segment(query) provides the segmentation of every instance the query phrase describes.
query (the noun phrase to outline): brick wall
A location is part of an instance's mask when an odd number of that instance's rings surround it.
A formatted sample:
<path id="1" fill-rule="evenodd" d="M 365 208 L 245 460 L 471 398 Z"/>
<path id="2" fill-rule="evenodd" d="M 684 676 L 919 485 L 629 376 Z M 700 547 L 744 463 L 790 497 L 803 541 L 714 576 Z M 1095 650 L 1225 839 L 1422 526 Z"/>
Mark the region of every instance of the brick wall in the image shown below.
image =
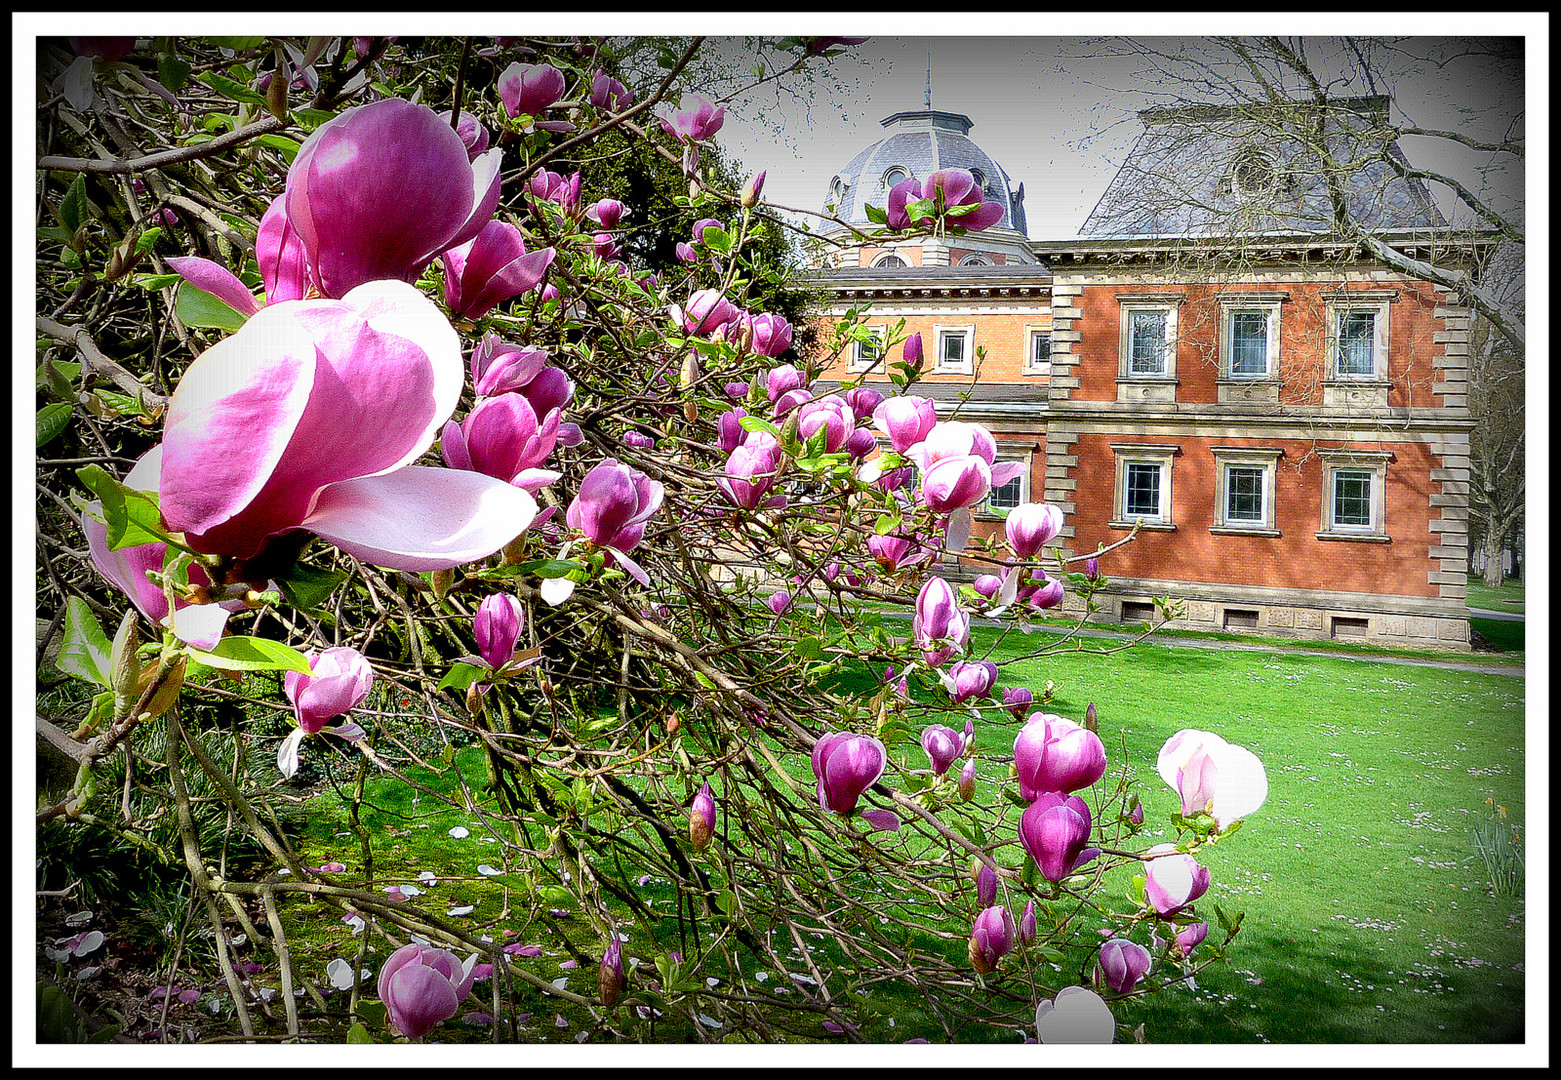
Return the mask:
<path id="1" fill-rule="evenodd" d="M 974 327 L 973 340 L 970 346 L 971 366 L 983 383 L 1044 383 L 1044 378 L 1024 373 L 1024 363 L 1028 354 L 1030 329 L 1051 329 L 1051 314 L 1044 306 L 1038 305 L 1028 311 L 973 314 L 962 313 L 957 309 L 935 314 L 913 314 L 905 316 L 905 334 L 922 333 L 925 362 L 924 380 L 933 383 L 970 383 L 971 374 L 937 372 L 938 327 Z M 890 305 L 879 302 L 866 325 L 890 328 L 901 318 Z M 844 356 L 821 374 L 826 380 L 850 377 L 849 358 Z M 894 363 L 902 358 L 901 346 L 894 346 L 889 349 L 889 360 Z M 974 359 L 977 349 L 984 349 L 985 355 L 978 368 Z M 821 333 L 819 341 L 828 341 L 828 335 Z"/>

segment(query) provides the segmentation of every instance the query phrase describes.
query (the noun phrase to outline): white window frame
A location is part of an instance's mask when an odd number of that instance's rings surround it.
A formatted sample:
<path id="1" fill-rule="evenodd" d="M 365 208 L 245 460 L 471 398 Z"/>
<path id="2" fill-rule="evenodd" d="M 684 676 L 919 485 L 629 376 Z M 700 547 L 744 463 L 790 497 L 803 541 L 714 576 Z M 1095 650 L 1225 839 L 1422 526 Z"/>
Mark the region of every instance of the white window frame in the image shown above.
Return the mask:
<path id="1" fill-rule="evenodd" d="M 1397 294 L 1357 293 L 1353 294 L 1337 294 L 1327 298 L 1327 381 L 1347 384 L 1384 383 L 1388 381 L 1388 348 L 1390 325 L 1390 304 Z M 1342 328 L 1345 317 L 1354 312 L 1371 312 L 1374 316 L 1372 354 L 1372 370 L 1368 373 L 1346 373 L 1340 371 Z"/>
<path id="2" fill-rule="evenodd" d="M 1280 536 L 1276 523 L 1276 480 L 1278 459 L 1283 456 L 1283 449 L 1244 447 L 1212 447 L 1211 452 L 1214 458 L 1216 483 L 1213 532 Z M 1262 470 L 1261 503 L 1262 512 L 1258 521 L 1229 518 L 1229 472 L 1230 468 L 1257 468 Z"/>
<path id="3" fill-rule="evenodd" d="M 855 372 L 864 371 L 872 368 L 876 362 L 881 371 L 885 365 L 877 362 L 884 356 L 886 332 L 883 327 L 871 326 L 867 328 L 870 335 L 877 343 L 877 356 L 865 356 L 863 343 L 859 341 L 852 341 L 848 370 Z"/>
<path id="4" fill-rule="evenodd" d="M 971 252 L 962 257 L 957 265 L 961 266 L 984 265 L 994 265 L 993 261 L 987 254 L 979 252 Z"/>
<path id="5" fill-rule="evenodd" d="M 1024 467 L 1016 479 L 1019 485 L 1016 507 L 1030 501 L 1031 453 L 1005 453 L 1000 443 L 993 464 L 993 466 L 1009 462 L 1021 462 Z M 991 503 L 991 495 L 995 492 L 995 488 L 979 505 L 977 516 L 988 519 L 1003 520 L 1014 507 L 994 508 Z"/>
<path id="6" fill-rule="evenodd" d="M 908 168 L 900 165 L 895 165 L 886 170 L 881 179 L 881 185 L 885 192 L 891 190 L 895 184 L 900 183 L 913 177 Z M 891 181 L 890 177 L 897 172 L 903 174 L 899 179 Z"/>
<path id="7" fill-rule="evenodd" d="M 908 259 L 898 251 L 885 251 L 876 256 L 871 265 L 875 267 L 881 267 L 893 269 L 898 268 L 906 268 L 911 265 Z M 896 260 L 897 266 L 887 266 L 890 259 Z"/>
<path id="8" fill-rule="evenodd" d="M 1119 294 L 1119 379 L 1167 382 L 1176 380 L 1179 306 L 1185 298 L 1179 295 L 1161 295 L 1157 294 L 1125 296 Z M 1163 312 L 1165 316 L 1165 338 L 1161 369 L 1154 372 L 1136 372 L 1132 370 L 1132 325 L 1134 312 Z"/>
<path id="9" fill-rule="evenodd" d="M 935 351 L 933 373 L 950 373 L 969 374 L 973 372 L 975 345 L 974 341 L 976 328 L 975 324 L 965 325 L 935 325 L 933 336 Z M 944 343 L 946 338 L 954 335 L 962 336 L 965 342 L 964 355 L 961 361 L 954 363 L 947 363 L 944 359 Z"/>
<path id="10" fill-rule="evenodd" d="M 1052 360 L 1038 361 L 1035 357 L 1035 348 L 1036 340 L 1043 337 L 1051 342 L 1053 332 L 1051 327 L 1045 327 L 1032 325 L 1026 327 L 1026 350 L 1023 371 L 1025 375 L 1050 375 L 1052 364 Z"/>
<path id="11" fill-rule="evenodd" d="M 1220 372 L 1222 378 L 1242 382 L 1277 379 L 1279 374 L 1281 300 L 1264 298 L 1222 297 L 1220 301 L 1221 309 L 1220 348 Z M 1260 373 L 1237 373 L 1233 366 L 1234 323 L 1236 314 L 1262 313 L 1266 319 L 1266 357 L 1265 370 Z"/>
<path id="12" fill-rule="evenodd" d="M 1322 461 L 1322 481 L 1321 529 L 1317 534 L 1318 539 L 1384 542 L 1389 540 L 1385 519 L 1387 466 L 1394 459 L 1391 451 L 1343 450 L 1319 450 Z M 1367 525 L 1343 524 L 1336 521 L 1336 485 L 1338 473 L 1363 472 L 1371 475 L 1370 521 Z"/>
<path id="13" fill-rule="evenodd" d="M 1145 530 L 1174 530 L 1173 461 L 1181 448 L 1171 445 L 1130 444 L 1110 444 L 1115 456 L 1115 479 L 1111 527 L 1130 529 L 1141 516 Z M 1159 469 L 1159 507 L 1156 515 L 1129 515 L 1127 509 L 1127 477 L 1130 466 L 1150 466 Z"/>

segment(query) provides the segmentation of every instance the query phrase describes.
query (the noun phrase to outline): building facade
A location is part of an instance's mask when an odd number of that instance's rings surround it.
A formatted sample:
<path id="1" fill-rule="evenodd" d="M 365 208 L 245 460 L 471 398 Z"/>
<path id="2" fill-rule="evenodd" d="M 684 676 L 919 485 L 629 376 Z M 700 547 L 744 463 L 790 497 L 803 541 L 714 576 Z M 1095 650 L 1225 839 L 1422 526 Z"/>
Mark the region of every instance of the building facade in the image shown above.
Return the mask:
<path id="1" fill-rule="evenodd" d="M 1101 601 L 1104 616 L 1134 623 L 1154 616 L 1154 596 L 1183 601 L 1173 626 L 1467 649 L 1468 346 L 1472 314 L 1439 287 L 1401 274 L 1321 230 L 1296 229 L 1317 193 L 1287 173 L 1283 147 L 1254 147 L 1238 133 L 1188 135 L 1175 109 L 1144 113 L 1145 134 L 1075 239 L 1023 241 L 1022 191 L 969 140 L 969 118 L 928 110 L 889 117 L 890 134 L 859 154 L 833 179 L 827 203 L 855 224 L 901 179 L 948 167 L 980 169 L 985 198 L 1006 200 L 1004 217 L 992 233 L 837 246 L 813 280 L 830 298 L 824 318 L 838 321 L 865 304 L 875 340 L 817 360 L 826 382 L 864 382 L 893 394 L 882 365 L 900 359 L 894 328 L 923 335 L 925 375 L 912 392 L 935 398 L 942 419 L 955 415 L 990 427 L 1001 459 L 1023 460 L 1029 468 L 978 507 L 975 536 L 997 534 L 1008 507 L 1042 499 L 1064 510 L 1064 553 L 1080 556 L 1134 537 L 1102 562 L 1112 585 Z M 1358 182 L 1373 191 L 1372 230 L 1409 256 L 1474 266 L 1485 250 L 1480 241 L 1454 241 L 1419 183 L 1367 172 Z M 1220 203 L 1255 209 L 1239 233 L 1215 230 L 1195 216 Z M 1152 191 L 1157 170 L 1178 156 L 1201 163 L 1201 177 L 1181 168 L 1175 191 Z M 1365 119 L 1385 101 L 1351 102 Z"/>

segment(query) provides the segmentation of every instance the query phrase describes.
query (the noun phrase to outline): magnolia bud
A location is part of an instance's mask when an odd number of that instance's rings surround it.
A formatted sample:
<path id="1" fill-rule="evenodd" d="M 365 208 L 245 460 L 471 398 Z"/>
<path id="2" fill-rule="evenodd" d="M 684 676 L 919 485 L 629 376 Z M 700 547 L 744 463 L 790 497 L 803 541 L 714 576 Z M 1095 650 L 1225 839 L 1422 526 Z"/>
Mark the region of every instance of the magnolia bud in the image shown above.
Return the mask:
<path id="1" fill-rule="evenodd" d="M 482 693 L 482 684 L 474 681 L 468 688 L 465 701 L 469 713 L 474 716 L 480 712 L 483 706 Z"/>
<path id="2" fill-rule="evenodd" d="M 149 699 L 142 716 L 155 718 L 168 710 L 178 698 L 185 673 L 187 657 L 181 654 L 174 665 L 166 672 Z M 157 666 L 148 666 L 143 669 L 136 691 L 137 701 L 146 691 L 158 670 Z"/>
<path id="3" fill-rule="evenodd" d="M 266 103 L 267 111 L 276 118 L 285 121 L 287 114 L 288 89 L 291 78 L 291 72 L 285 55 L 278 46 L 277 53 L 278 66 L 267 88 Z"/>
<path id="4" fill-rule="evenodd" d="M 748 180 L 741 193 L 741 204 L 746 209 L 751 209 L 758 203 L 765 179 L 766 172 L 762 170 Z"/>
<path id="5" fill-rule="evenodd" d="M 1095 704 L 1091 701 L 1086 708 L 1083 726 L 1089 731 L 1098 733 L 1098 724 Z"/>
<path id="6" fill-rule="evenodd" d="M 115 636 L 110 655 L 110 682 L 116 698 L 128 698 L 133 702 L 140 673 L 140 664 L 136 652 L 138 645 L 138 636 L 136 627 L 137 613 L 133 608 L 126 612 Z"/>
<path id="7" fill-rule="evenodd" d="M 611 1008 L 620 1000 L 625 982 L 625 978 L 622 966 L 621 945 L 614 931 L 612 943 L 605 952 L 600 964 L 598 974 L 598 993 L 603 1006 Z"/>
<path id="8" fill-rule="evenodd" d="M 995 966 L 987 962 L 986 957 L 976 941 L 972 939 L 968 942 L 967 955 L 973 969 L 982 975 L 989 974 L 995 970 Z"/>
<path id="9" fill-rule="evenodd" d="M 666 722 L 666 732 L 669 737 L 676 735 L 681 726 L 681 719 L 680 714 L 674 713 Z"/>
<path id="10" fill-rule="evenodd" d="M 1094 580 L 1099 578 L 1099 564 L 1097 558 L 1091 557 L 1086 562 L 1086 576 L 1091 579 Z"/>
<path id="11" fill-rule="evenodd" d="M 975 790 L 976 766 L 974 758 L 968 760 L 961 772 L 957 786 L 958 793 L 962 801 L 970 801 L 974 798 Z"/>
<path id="12" fill-rule="evenodd" d="M 689 832 L 691 844 L 697 849 L 704 849 L 710 842 L 714 831 L 716 811 L 712 792 L 707 780 L 702 786 L 692 802 L 689 819 Z"/>
<path id="13" fill-rule="evenodd" d="M 431 585 L 434 596 L 438 599 L 443 599 L 453 585 L 454 579 L 454 568 L 441 568 L 431 572 Z"/>

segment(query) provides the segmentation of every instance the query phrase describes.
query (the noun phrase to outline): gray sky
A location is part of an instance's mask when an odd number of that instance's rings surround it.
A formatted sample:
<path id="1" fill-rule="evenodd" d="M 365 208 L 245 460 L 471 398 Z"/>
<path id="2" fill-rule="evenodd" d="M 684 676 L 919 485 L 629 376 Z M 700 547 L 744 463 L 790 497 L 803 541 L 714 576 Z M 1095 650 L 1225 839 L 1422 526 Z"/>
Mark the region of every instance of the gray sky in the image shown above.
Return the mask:
<path id="1" fill-rule="evenodd" d="M 1120 39 L 1009 37 L 876 37 L 830 61 L 831 78 L 808 97 L 770 86 L 731 106 L 718 141 L 751 170 L 767 169 L 766 198 L 784 205 L 818 210 L 832 176 L 859 150 L 884 135 L 879 121 L 895 112 L 922 107 L 931 53 L 933 107 L 968 115 L 973 122 L 971 137 L 1002 165 L 1014 184 L 1024 182 L 1029 233 L 1038 240 L 1074 236 L 1141 130 L 1136 110 L 1166 102 L 1166 80 Z M 1487 60 L 1460 61 L 1442 68 L 1413 64 L 1402 55 L 1397 64 L 1421 71 L 1395 79 L 1391 88 L 1399 113 L 1421 127 L 1451 128 L 1486 138 L 1499 138 L 1523 103 L 1521 67 Z M 1406 139 L 1401 145 L 1413 164 L 1448 170 L 1510 214 L 1523 200 L 1521 169 L 1491 172 L 1492 155 L 1465 150 L 1444 140 Z M 1170 54 L 1209 48 L 1202 40 L 1157 38 L 1140 41 Z M 1324 71 L 1337 40 L 1311 39 L 1308 59 Z M 739 38 L 719 43 L 736 60 L 744 56 Z M 1424 52 L 1433 39 L 1404 41 L 1405 52 Z M 1351 95 L 1379 91 L 1356 82 L 1341 90 Z M 1481 31 L 1501 32 L 1502 23 L 1486 19 Z M 1456 208 L 1439 195 L 1444 214 Z M 1522 33 L 1522 24 L 1512 23 L 1506 32 Z"/>

